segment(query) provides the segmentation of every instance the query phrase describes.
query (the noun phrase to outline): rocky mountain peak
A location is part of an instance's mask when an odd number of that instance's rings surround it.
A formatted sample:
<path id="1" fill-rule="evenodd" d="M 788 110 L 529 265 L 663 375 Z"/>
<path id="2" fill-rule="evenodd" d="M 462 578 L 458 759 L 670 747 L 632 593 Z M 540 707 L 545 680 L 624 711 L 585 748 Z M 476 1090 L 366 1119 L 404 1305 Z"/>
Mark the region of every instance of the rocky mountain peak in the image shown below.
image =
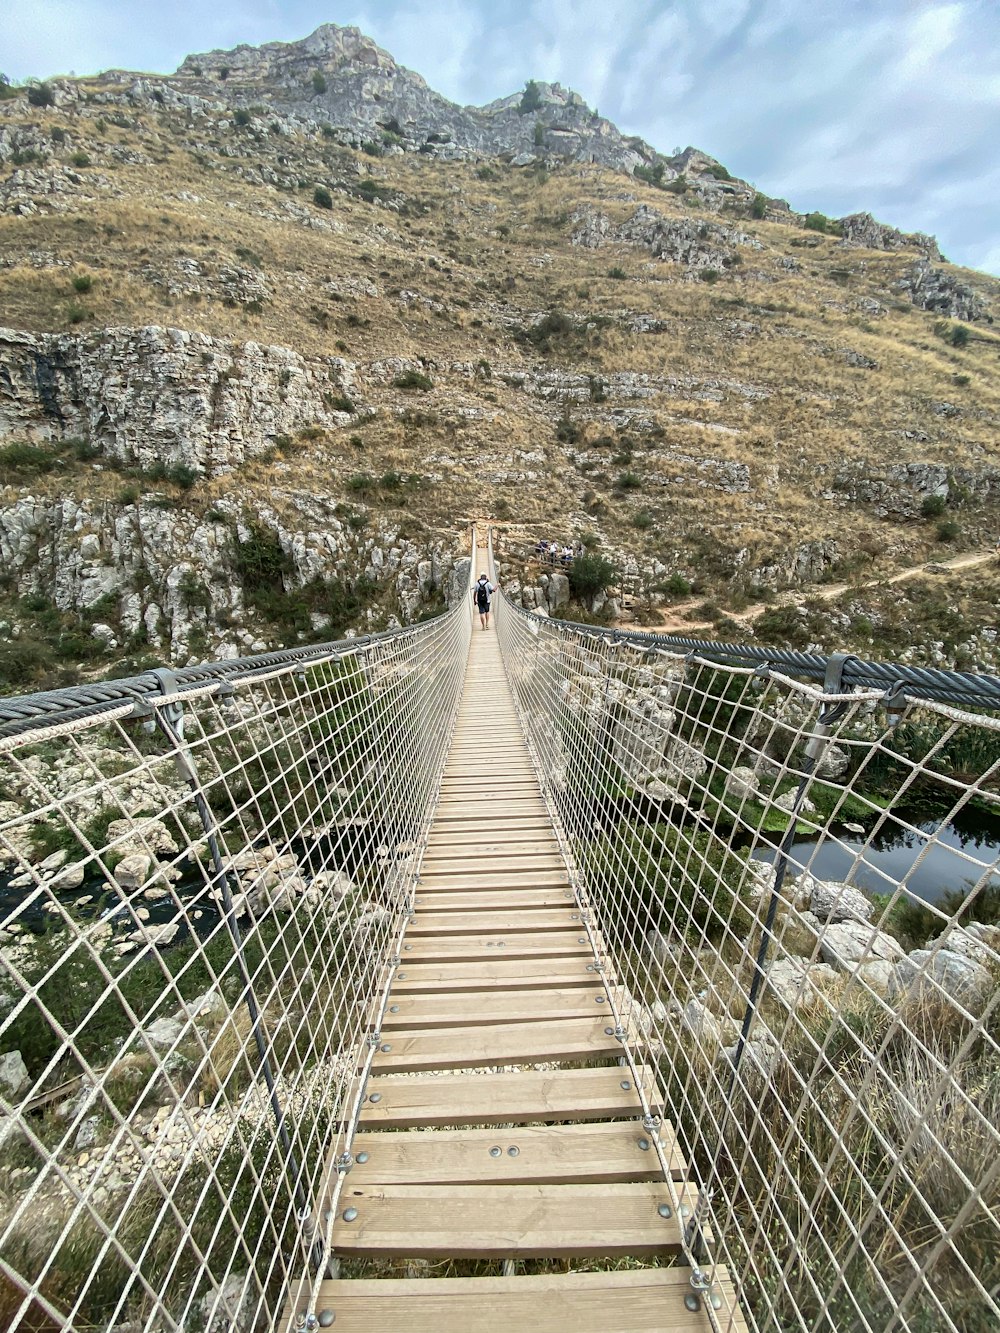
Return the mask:
<path id="1" fill-rule="evenodd" d="M 273 81 L 288 88 L 304 79 L 308 83 L 317 71 L 321 74 L 339 73 L 349 66 L 391 72 L 400 70 L 393 57 L 357 28 L 329 23 L 321 26 L 305 38 L 294 42 L 272 42 L 256 47 L 244 43 L 230 50 L 217 49 L 210 52 L 188 56 L 177 70 L 178 75 L 195 77 L 216 76 L 224 80 Z M 408 77 L 426 87 L 420 76 L 406 70 Z"/>

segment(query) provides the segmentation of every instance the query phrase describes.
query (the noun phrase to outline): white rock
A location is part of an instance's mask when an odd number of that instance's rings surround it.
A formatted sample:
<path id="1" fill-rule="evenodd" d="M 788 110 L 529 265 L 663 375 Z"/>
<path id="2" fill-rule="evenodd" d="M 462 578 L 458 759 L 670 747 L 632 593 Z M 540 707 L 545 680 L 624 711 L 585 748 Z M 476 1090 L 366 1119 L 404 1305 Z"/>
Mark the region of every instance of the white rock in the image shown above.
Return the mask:
<path id="1" fill-rule="evenodd" d="M 140 852 L 125 856 L 114 869 L 114 877 L 119 886 L 127 892 L 136 890 L 144 883 L 149 874 L 153 859 L 148 855 Z"/>
<path id="2" fill-rule="evenodd" d="M 940 996 L 942 992 L 972 1011 L 978 1012 L 992 989 L 991 973 L 984 967 L 970 958 L 947 949 L 925 950 L 915 950 L 895 964 L 893 976 L 888 987 L 887 998 L 895 1004 L 907 999 Z"/>
<path id="3" fill-rule="evenodd" d="M 0 1086 L 9 1099 L 13 1099 L 30 1081 L 29 1071 L 19 1050 L 13 1050 L 0 1055 Z"/>
<path id="4" fill-rule="evenodd" d="M 68 852 L 64 849 L 60 849 L 47 856 L 39 863 L 38 868 L 41 871 L 54 871 L 60 868 L 64 864 L 68 857 Z"/>
<path id="5" fill-rule="evenodd" d="M 739 801 L 754 798 L 759 792 L 760 783 L 758 775 L 749 766 L 736 766 L 727 776 L 725 785 L 727 794 Z"/>
<path id="6" fill-rule="evenodd" d="M 853 972 L 857 964 L 883 960 L 895 962 L 904 957 L 904 951 L 893 937 L 869 924 L 855 921 L 849 921 L 821 927 L 819 945 L 822 959 L 840 972 Z"/>
<path id="7" fill-rule="evenodd" d="M 81 1152 L 91 1149 L 96 1143 L 98 1136 L 99 1119 L 95 1114 L 83 1120 L 78 1129 L 74 1142 L 74 1151 Z"/>
<path id="8" fill-rule="evenodd" d="M 167 1048 L 175 1044 L 185 1026 L 180 1020 L 164 1016 L 156 1020 L 143 1029 L 144 1035 L 151 1045 L 158 1048 Z"/>
<path id="9" fill-rule="evenodd" d="M 840 882 L 816 880 L 813 885 L 808 907 L 821 922 L 836 923 L 847 921 L 869 921 L 873 912 L 873 905 L 866 895 L 851 885 Z"/>
<path id="10" fill-rule="evenodd" d="M 806 959 L 778 959 L 767 968 L 767 980 L 776 998 L 786 1007 L 794 1010 L 801 1004 L 809 1002 L 819 994 L 823 986 L 835 980 L 838 975 L 832 967 L 823 963 L 809 963 Z"/>

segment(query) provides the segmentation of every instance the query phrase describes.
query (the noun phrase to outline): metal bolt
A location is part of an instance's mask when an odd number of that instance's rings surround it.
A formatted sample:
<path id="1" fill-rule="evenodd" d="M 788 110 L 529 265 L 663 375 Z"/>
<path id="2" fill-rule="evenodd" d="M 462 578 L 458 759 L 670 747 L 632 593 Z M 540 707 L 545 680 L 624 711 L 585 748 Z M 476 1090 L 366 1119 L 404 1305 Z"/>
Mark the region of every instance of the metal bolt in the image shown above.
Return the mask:
<path id="1" fill-rule="evenodd" d="M 399 972 L 397 975 L 397 979 L 404 979 L 407 977 L 406 976 L 405 972 Z"/>
<path id="2" fill-rule="evenodd" d="M 609 1026 L 604 1028 L 605 1035 L 614 1035 L 614 1029 Z"/>
<path id="3" fill-rule="evenodd" d="M 323 1214 L 323 1220 L 328 1222 L 332 1219 L 333 1215 L 332 1210 L 326 1209 Z"/>
<path id="4" fill-rule="evenodd" d="M 332 1310 L 322 1310 L 319 1315 L 319 1325 L 324 1328 L 332 1326 L 336 1319 L 336 1313 Z"/>
<path id="5" fill-rule="evenodd" d="M 704 1290 L 711 1286 L 711 1279 L 708 1273 L 699 1267 L 697 1267 L 692 1270 L 690 1278 L 690 1283 L 692 1287 L 698 1290 Z"/>
<path id="6" fill-rule="evenodd" d="M 650 1141 L 646 1138 L 641 1138 L 637 1140 L 637 1147 L 642 1151 L 648 1151 L 650 1148 Z"/>
<path id="7" fill-rule="evenodd" d="M 389 1013 L 399 1013 L 399 1004 L 394 1004 L 389 1007 Z"/>
<path id="8" fill-rule="evenodd" d="M 492 1146 L 489 1150 L 489 1155 L 494 1158 L 499 1158 L 502 1154 L 502 1147 L 498 1146 Z"/>
<path id="9" fill-rule="evenodd" d="M 586 942 L 586 937 L 579 937 L 578 939 L 578 943 L 581 944 L 585 944 Z"/>
<path id="10" fill-rule="evenodd" d="M 685 1295 L 684 1302 L 686 1309 L 692 1312 L 696 1312 L 700 1310 L 701 1306 L 700 1298 L 694 1293 L 689 1293 Z"/>
<path id="11" fill-rule="evenodd" d="M 723 1302 L 721 1297 L 717 1292 L 712 1292 L 710 1298 L 710 1302 L 714 1310 L 718 1310 L 722 1308 Z"/>
<path id="12" fill-rule="evenodd" d="M 369 1156 L 368 1152 L 364 1151 L 357 1155 L 356 1160 L 358 1164 L 364 1164 L 369 1160 Z"/>
<path id="13" fill-rule="evenodd" d="M 498 948 L 502 948 L 506 946 L 506 941 L 501 940 L 497 942 L 497 946 Z"/>
<path id="14" fill-rule="evenodd" d="M 338 1173 L 344 1173 L 350 1170 L 354 1163 L 354 1160 L 350 1152 L 345 1152 L 338 1156 L 335 1163 Z"/>
<path id="15" fill-rule="evenodd" d="M 381 1099 L 381 1094 L 377 1093 L 370 1094 L 370 1101 L 373 1103 L 378 1103 Z"/>
<path id="16" fill-rule="evenodd" d="M 314 1313 L 310 1313 L 306 1316 L 305 1325 L 306 1330 L 315 1330 L 318 1326 L 318 1321 L 317 1317 Z"/>
<path id="17" fill-rule="evenodd" d="M 519 1149 L 516 1145 L 512 1145 L 507 1149 L 508 1156 L 513 1157 L 517 1157 L 519 1154 Z"/>
<path id="18" fill-rule="evenodd" d="M 586 969 L 588 972 L 592 972 L 596 969 L 593 964 L 586 965 Z"/>
<path id="19" fill-rule="evenodd" d="M 685 1204 L 681 1204 L 679 1208 L 679 1216 L 686 1217 L 690 1214 L 691 1210 L 689 1206 Z"/>
<path id="20" fill-rule="evenodd" d="M 392 1048 L 390 1043 L 385 1043 L 380 1048 L 382 1053 L 390 1053 Z"/>
<path id="21" fill-rule="evenodd" d="M 579 914 L 573 913 L 570 918 L 573 921 L 577 921 L 580 919 Z"/>
<path id="22" fill-rule="evenodd" d="M 486 942 L 486 947 L 495 947 L 495 942 L 491 940 Z"/>
<path id="23" fill-rule="evenodd" d="M 658 1206 L 658 1214 L 661 1218 L 668 1219 L 672 1218 L 672 1210 L 670 1206 L 666 1204 L 662 1204 Z"/>
<path id="24" fill-rule="evenodd" d="M 606 996 L 600 995 L 595 998 L 595 1002 L 599 1004 L 605 1003 Z"/>
<path id="25" fill-rule="evenodd" d="M 630 1080 L 626 1079 L 620 1082 L 620 1086 L 622 1090 L 630 1090 L 632 1086 Z"/>
<path id="26" fill-rule="evenodd" d="M 343 1220 L 346 1222 L 353 1222 L 358 1217 L 358 1210 L 354 1207 L 349 1207 L 342 1213 Z"/>
<path id="27" fill-rule="evenodd" d="M 306 1319 L 307 1317 L 305 1313 L 299 1313 L 296 1317 L 295 1323 L 297 1328 L 304 1328 L 306 1324 Z"/>
<path id="28" fill-rule="evenodd" d="M 409 944 L 408 944 L 404 946 L 404 951 L 411 951 L 413 946 Z"/>

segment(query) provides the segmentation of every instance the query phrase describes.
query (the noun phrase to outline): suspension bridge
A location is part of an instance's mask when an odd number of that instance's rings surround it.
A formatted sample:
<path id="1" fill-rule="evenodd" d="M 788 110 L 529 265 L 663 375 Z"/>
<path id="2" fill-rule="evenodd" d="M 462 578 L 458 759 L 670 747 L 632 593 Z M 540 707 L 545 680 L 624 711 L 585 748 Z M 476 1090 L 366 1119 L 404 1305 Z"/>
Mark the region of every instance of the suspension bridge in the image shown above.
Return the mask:
<path id="1" fill-rule="evenodd" d="M 989 1330 L 1000 1315 L 1000 933 L 983 909 L 1000 895 L 994 820 L 1000 822 L 1000 678 L 603 630 L 528 615 L 499 596 L 483 631 L 468 600 L 432 622 L 388 634 L 0 701 L 0 1318 L 16 1330 L 429 1330 L 806 1331 Z M 490 535 L 472 533 L 472 565 L 495 569 Z"/>

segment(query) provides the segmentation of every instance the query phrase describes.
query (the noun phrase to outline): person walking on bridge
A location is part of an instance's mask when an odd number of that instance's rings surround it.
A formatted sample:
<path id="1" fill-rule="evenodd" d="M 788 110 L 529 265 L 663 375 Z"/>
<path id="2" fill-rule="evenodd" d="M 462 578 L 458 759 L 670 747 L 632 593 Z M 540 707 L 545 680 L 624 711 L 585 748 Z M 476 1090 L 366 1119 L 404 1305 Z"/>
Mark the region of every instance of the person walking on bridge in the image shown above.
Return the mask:
<path id="1" fill-rule="evenodd" d="M 489 581 L 486 573 L 481 573 L 478 581 L 473 589 L 473 599 L 480 616 L 481 627 L 485 630 L 489 628 L 489 621 L 491 605 L 491 598 L 496 589 Z"/>

